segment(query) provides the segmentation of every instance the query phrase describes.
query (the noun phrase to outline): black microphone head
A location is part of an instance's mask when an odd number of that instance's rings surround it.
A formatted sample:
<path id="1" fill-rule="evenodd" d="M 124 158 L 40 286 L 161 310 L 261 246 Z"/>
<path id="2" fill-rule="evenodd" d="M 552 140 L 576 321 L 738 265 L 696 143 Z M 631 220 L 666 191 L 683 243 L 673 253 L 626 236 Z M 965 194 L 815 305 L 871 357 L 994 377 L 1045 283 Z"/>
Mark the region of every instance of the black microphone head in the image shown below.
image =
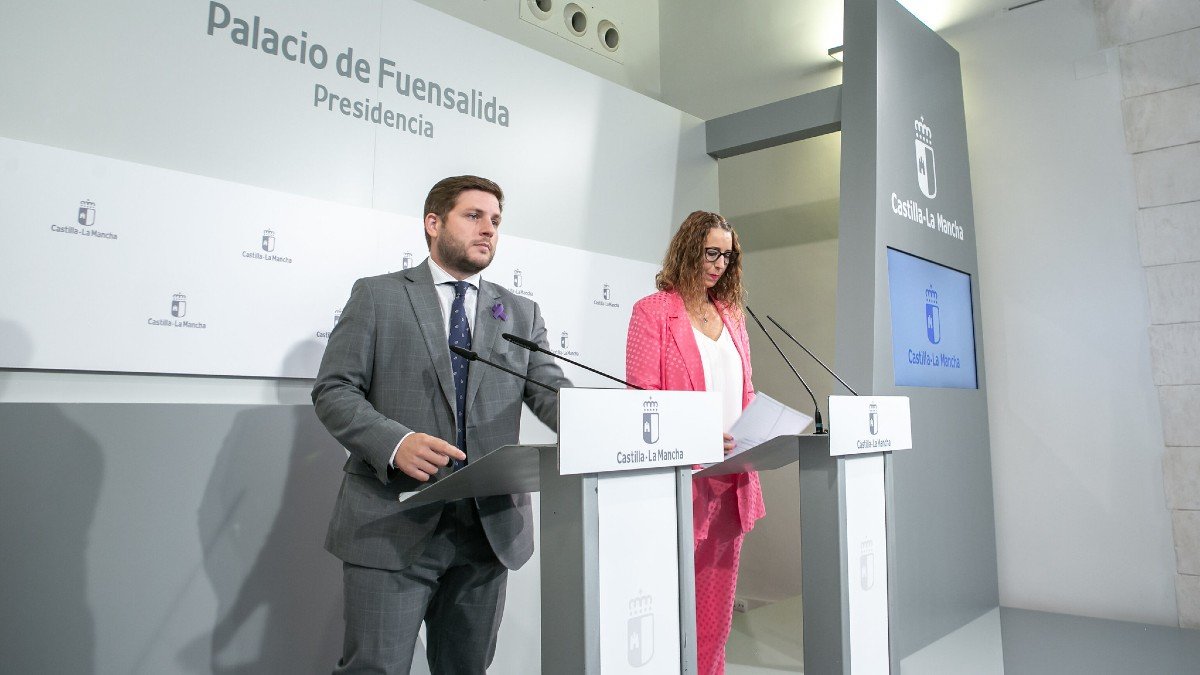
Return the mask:
<path id="1" fill-rule="evenodd" d="M 536 352 L 541 350 L 540 346 L 535 342 L 509 333 L 502 333 L 502 338 L 525 349 Z"/>
<path id="2" fill-rule="evenodd" d="M 473 351 L 462 348 L 454 345 L 450 345 L 450 350 L 454 353 L 470 361 L 474 361 L 478 359 L 478 355 Z"/>

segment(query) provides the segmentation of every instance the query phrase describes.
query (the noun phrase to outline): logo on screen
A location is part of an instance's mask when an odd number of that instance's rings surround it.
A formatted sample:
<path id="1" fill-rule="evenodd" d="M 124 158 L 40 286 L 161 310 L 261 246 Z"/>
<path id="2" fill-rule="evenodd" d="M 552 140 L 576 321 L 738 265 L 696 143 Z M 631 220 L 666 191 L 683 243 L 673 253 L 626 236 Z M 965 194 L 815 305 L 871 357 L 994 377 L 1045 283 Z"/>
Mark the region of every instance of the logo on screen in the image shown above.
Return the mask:
<path id="1" fill-rule="evenodd" d="M 80 202 L 77 219 L 78 224 L 82 226 L 92 226 L 95 221 L 95 203 L 89 200 L 84 200 Z"/>
<path id="2" fill-rule="evenodd" d="M 186 295 L 182 293 L 177 293 L 172 296 L 171 309 L 172 317 L 181 318 L 186 315 L 187 303 Z"/>
<path id="3" fill-rule="evenodd" d="M 942 338 L 940 316 L 940 310 L 938 304 L 938 294 L 931 284 L 925 292 L 925 306 L 927 337 L 931 344 L 939 344 Z"/>
<path id="4" fill-rule="evenodd" d="M 523 283 L 523 276 L 522 272 L 519 268 L 515 268 L 513 272 L 513 284 L 514 288 L 520 288 Z"/>
<path id="5" fill-rule="evenodd" d="M 275 249 L 275 244 L 276 240 L 274 231 L 267 229 L 263 231 L 261 241 L 261 247 L 264 252 L 273 252 Z"/>
<path id="6" fill-rule="evenodd" d="M 869 430 L 871 435 L 877 435 L 879 430 L 879 420 L 877 404 L 871 403 L 869 406 Z"/>
<path id="7" fill-rule="evenodd" d="M 404 251 L 402 258 L 402 269 L 405 270 L 410 269 L 413 265 L 414 258 L 412 253 L 408 251 Z"/>
<path id="8" fill-rule="evenodd" d="M 869 590 L 874 586 L 875 580 L 875 571 L 873 545 L 873 540 L 865 540 L 860 545 L 859 569 L 860 573 L 860 588 L 865 591 Z"/>
<path id="9" fill-rule="evenodd" d="M 629 616 L 627 624 L 627 656 L 629 665 L 636 668 L 646 665 L 654 656 L 654 630 L 653 599 L 649 594 L 633 597 L 628 603 L 629 611 Z"/>
<path id="10" fill-rule="evenodd" d="M 647 444 L 657 443 L 660 433 L 659 403 L 651 399 L 647 399 L 643 404 L 642 429 L 643 440 Z"/>
<path id="11" fill-rule="evenodd" d="M 919 120 L 914 120 L 915 142 L 915 150 L 917 169 L 917 177 L 920 188 L 924 195 L 929 198 L 935 198 L 937 193 L 935 162 L 935 155 L 932 145 L 932 129 L 925 124 L 923 116 Z"/>

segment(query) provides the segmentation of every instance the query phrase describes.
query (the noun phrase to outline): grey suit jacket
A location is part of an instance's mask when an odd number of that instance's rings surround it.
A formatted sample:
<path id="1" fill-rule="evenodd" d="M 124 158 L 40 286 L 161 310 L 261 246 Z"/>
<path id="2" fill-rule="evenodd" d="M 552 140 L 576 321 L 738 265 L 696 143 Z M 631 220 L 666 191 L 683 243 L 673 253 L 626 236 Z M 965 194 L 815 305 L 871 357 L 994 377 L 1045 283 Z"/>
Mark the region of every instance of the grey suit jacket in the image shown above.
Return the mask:
<path id="1" fill-rule="evenodd" d="M 390 455 L 408 431 L 424 432 L 455 444 L 456 434 L 453 381 L 446 330 L 427 261 L 409 270 L 358 280 L 327 345 L 312 394 L 317 417 L 350 454 L 326 538 L 326 549 L 351 564 L 381 569 L 404 569 L 416 559 L 433 533 L 442 511 L 440 503 L 402 510 L 398 494 L 415 489 L 421 483 L 388 466 Z M 478 362 L 471 362 L 468 377 L 466 431 L 468 462 L 518 439 L 522 403 L 526 403 L 545 424 L 557 428 L 558 395 Z M 547 345 L 545 328 L 538 305 L 485 280 L 480 285 L 471 346 L 479 355 L 556 387 L 571 385 L 550 356 L 525 350 L 499 337 L 504 331 Z M 510 569 L 518 569 L 533 555 L 533 523 L 529 494 L 483 498 L 477 501 L 483 528 L 499 560 Z M 492 308 L 499 301 L 508 315 L 504 321 L 493 316 Z"/>

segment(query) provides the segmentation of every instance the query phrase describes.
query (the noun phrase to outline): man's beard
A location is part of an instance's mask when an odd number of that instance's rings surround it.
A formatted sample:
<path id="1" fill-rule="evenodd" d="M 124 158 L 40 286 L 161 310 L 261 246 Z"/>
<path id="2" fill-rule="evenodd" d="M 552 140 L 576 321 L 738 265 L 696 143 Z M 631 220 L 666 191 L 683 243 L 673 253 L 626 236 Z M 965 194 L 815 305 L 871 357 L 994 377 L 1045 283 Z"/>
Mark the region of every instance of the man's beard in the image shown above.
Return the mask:
<path id="1" fill-rule="evenodd" d="M 444 235 L 434 241 L 439 257 L 447 266 L 472 275 L 480 272 L 488 266 L 494 256 L 494 246 L 486 261 L 481 264 L 469 257 L 468 253 L 470 246 L 463 241 L 453 241 Z"/>

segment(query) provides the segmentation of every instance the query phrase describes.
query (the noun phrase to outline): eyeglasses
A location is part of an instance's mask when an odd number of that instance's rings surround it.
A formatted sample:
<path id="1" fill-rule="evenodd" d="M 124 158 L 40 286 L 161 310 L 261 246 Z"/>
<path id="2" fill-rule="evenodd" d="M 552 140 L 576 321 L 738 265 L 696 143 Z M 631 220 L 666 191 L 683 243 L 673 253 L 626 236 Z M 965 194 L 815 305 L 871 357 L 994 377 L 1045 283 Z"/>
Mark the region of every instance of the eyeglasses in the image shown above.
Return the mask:
<path id="1" fill-rule="evenodd" d="M 720 249 L 714 248 L 704 248 L 704 257 L 709 262 L 715 262 L 719 257 L 723 257 L 725 259 L 726 265 L 731 265 L 738 259 L 738 252 L 733 250 L 726 251 L 722 252 Z"/>

